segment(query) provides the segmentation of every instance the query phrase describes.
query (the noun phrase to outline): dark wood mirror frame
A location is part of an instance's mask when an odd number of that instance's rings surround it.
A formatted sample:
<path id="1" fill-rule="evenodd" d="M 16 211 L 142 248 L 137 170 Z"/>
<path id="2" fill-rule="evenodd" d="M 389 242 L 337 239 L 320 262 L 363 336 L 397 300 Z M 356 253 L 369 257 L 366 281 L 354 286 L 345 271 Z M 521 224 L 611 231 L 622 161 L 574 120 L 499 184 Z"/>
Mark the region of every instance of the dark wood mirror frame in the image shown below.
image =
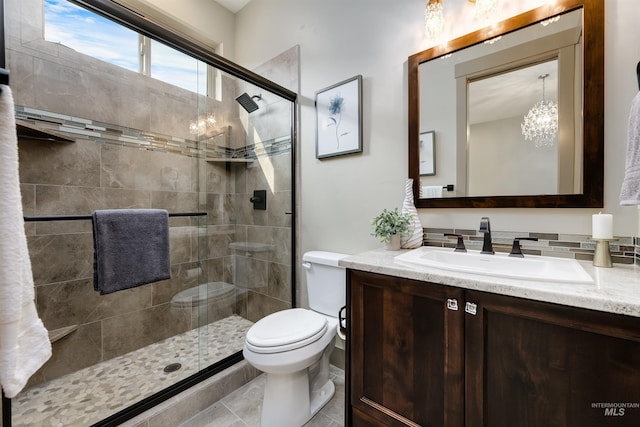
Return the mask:
<path id="1" fill-rule="evenodd" d="M 492 26 L 481 29 L 448 42 L 445 46 L 437 46 L 410 56 L 408 60 L 408 127 L 409 149 L 409 177 L 414 179 L 415 206 L 419 208 L 501 208 L 505 207 L 530 208 L 588 208 L 603 207 L 604 171 L 604 0 L 557 0 L 556 4 L 543 6 L 516 16 Z M 583 70 L 584 74 L 583 103 L 583 193 L 577 194 L 439 198 L 419 199 L 420 176 L 419 171 L 419 149 L 418 145 L 420 128 L 420 94 L 419 67 L 421 63 L 483 42 L 489 39 L 512 32 L 556 15 L 566 13 L 580 8 L 583 10 Z"/>

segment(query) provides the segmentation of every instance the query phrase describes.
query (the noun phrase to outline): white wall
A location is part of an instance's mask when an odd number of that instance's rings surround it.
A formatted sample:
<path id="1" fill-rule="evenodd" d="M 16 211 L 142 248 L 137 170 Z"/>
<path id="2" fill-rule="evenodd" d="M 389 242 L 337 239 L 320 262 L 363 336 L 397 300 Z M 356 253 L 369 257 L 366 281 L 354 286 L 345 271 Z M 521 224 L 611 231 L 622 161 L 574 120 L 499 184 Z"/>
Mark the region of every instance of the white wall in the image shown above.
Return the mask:
<path id="1" fill-rule="evenodd" d="M 406 62 L 409 55 L 429 47 L 422 34 L 424 0 L 254 0 L 236 16 L 236 62 L 250 68 L 295 45 L 300 45 L 301 65 L 300 129 L 301 163 L 301 250 L 319 249 L 353 253 L 378 247 L 380 243 L 371 235 L 370 220 L 384 208 L 398 207 L 402 204 L 404 183 L 407 176 L 407 77 Z M 634 68 L 640 57 L 640 30 L 637 0 L 606 0 L 605 135 L 605 205 L 603 211 L 615 214 L 614 234 L 626 236 L 637 235 L 637 210 L 632 207 L 619 207 L 618 197 L 624 171 L 627 120 L 630 102 L 638 90 Z M 315 118 L 313 100 L 316 91 L 357 74 L 363 75 L 364 153 L 323 160 L 315 159 Z M 423 226 L 477 228 L 481 216 L 491 216 L 493 230 L 591 234 L 591 215 L 598 209 L 421 209 L 420 214 Z M 457 36 L 472 31 L 471 4 L 464 0 L 448 0 L 445 4 L 449 34 Z M 501 19 L 544 3 L 538 0 L 506 1 L 497 17 Z"/>
<path id="2" fill-rule="evenodd" d="M 474 124 L 469 126 L 468 147 L 468 194 L 474 196 L 499 195 L 521 195 L 554 194 L 558 192 L 558 159 L 558 147 L 536 147 L 532 141 L 524 141 L 520 126 L 522 122 L 522 115 L 493 121 Z M 500 168 L 496 167 L 496 162 L 500 162 Z"/>

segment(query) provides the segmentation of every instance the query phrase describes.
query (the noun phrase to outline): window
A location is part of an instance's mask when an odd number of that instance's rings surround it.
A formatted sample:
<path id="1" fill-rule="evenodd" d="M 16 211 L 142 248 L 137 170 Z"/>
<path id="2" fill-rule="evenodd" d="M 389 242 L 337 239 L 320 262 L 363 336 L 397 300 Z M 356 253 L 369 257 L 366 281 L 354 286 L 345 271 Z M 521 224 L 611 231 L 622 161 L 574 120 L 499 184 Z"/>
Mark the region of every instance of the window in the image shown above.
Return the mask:
<path id="1" fill-rule="evenodd" d="M 138 34 L 120 25 L 88 11 L 65 0 L 45 0 L 45 19 L 44 34 L 45 40 L 63 45 L 82 53 L 127 69 L 138 72 L 139 68 L 138 41 Z"/>
<path id="2" fill-rule="evenodd" d="M 207 94 L 207 64 L 143 36 L 118 24 L 64 0 L 45 0 L 45 15 L 44 36 L 45 40 L 66 46 L 78 52 L 121 67 L 136 72 L 140 73 L 188 90 L 202 94 Z"/>
<path id="3" fill-rule="evenodd" d="M 149 55 L 151 59 L 150 64 L 150 76 L 159 80 L 182 87 L 191 91 L 203 94 L 207 94 L 207 68 L 206 64 L 161 43 L 152 40 Z"/>

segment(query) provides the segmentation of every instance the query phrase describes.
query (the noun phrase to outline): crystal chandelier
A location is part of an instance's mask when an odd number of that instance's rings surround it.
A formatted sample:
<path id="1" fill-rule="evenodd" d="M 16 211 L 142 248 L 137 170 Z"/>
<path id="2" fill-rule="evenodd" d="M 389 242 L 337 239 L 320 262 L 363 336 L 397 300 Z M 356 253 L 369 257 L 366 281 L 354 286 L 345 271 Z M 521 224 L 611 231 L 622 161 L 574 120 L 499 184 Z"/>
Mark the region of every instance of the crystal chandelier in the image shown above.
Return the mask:
<path id="1" fill-rule="evenodd" d="M 477 22 L 486 22 L 494 19 L 497 9 L 498 0 L 469 0 L 476 3 L 475 10 L 475 18 Z"/>
<path id="2" fill-rule="evenodd" d="M 444 27 L 444 15 L 443 11 L 442 0 L 428 0 L 425 7 L 425 33 L 427 38 L 431 40 L 437 40 L 442 34 Z"/>
<path id="3" fill-rule="evenodd" d="M 210 113 L 205 116 L 199 116 L 197 120 L 191 120 L 189 126 L 189 130 L 190 134 L 196 135 L 200 135 L 206 133 L 207 129 L 212 128 L 217 122 L 213 114 Z"/>
<path id="4" fill-rule="evenodd" d="M 522 132 L 526 140 L 530 140 L 534 142 L 536 148 L 545 146 L 549 147 L 555 145 L 557 141 L 558 125 L 558 106 L 554 102 L 545 100 L 545 80 L 550 74 L 545 74 L 538 77 L 542 80 L 543 87 L 542 92 L 542 100 L 534 105 L 524 118 L 524 122 L 521 124 Z"/>

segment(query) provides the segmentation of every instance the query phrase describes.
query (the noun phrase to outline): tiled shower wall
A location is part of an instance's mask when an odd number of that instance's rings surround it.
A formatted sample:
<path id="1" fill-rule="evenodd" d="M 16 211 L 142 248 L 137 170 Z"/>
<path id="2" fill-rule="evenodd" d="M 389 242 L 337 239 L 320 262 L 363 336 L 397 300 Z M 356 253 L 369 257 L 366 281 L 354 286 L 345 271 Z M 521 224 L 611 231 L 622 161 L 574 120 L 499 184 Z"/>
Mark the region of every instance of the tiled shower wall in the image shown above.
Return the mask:
<path id="1" fill-rule="evenodd" d="M 21 190 L 25 215 L 85 214 L 103 208 L 162 208 L 174 212 L 207 211 L 205 218 L 170 218 L 172 279 L 104 296 L 92 291 L 92 248 L 91 221 L 26 223 L 35 283 L 38 311 L 49 331 L 69 327 L 76 329 L 53 344 L 53 358 L 32 378 L 31 384 L 48 380 L 144 346 L 198 326 L 191 312 L 172 308 L 170 299 L 178 292 L 201 283 L 221 281 L 236 285 L 237 302 L 231 310 L 254 321 L 274 310 L 290 306 L 291 217 L 290 212 L 291 180 L 290 103 L 265 94 L 261 109 L 250 116 L 239 109 L 233 98 L 251 87 L 224 76 L 221 102 L 200 97 L 190 92 L 81 55 L 65 47 L 42 41 L 42 0 L 6 0 L 7 65 L 12 75 L 11 85 L 16 104 L 58 114 L 99 128 L 122 129 L 137 135 L 151 135 L 159 142 L 167 135 L 185 150 L 136 143 L 130 136 L 121 141 L 75 133 L 76 143 L 62 143 L 19 137 Z M 208 162 L 189 150 L 194 138 L 188 132 L 188 122 L 204 111 L 216 113 L 219 129 L 226 131 L 223 150 L 256 159 L 251 163 Z M 249 199 L 255 189 L 267 189 L 269 196 L 267 211 L 253 211 Z M 285 54 L 283 59 L 275 58 L 266 68 L 288 74 L 291 57 Z M 233 249 L 233 242 L 261 243 L 272 250 L 256 252 Z"/>
<path id="2" fill-rule="evenodd" d="M 246 288 L 248 310 L 245 315 L 249 320 L 256 321 L 269 313 L 291 307 L 292 273 L 291 269 L 293 208 L 291 204 L 294 178 L 292 174 L 293 154 L 290 143 L 281 140 L 281 135 L 290 135 L 293 111 L 291 104 L 268 93 L 256 91 L 240 81 L 238 93 L 247 92 L 250 96 L 261 95 L 263 100 L 258 101 L 259 109 L 249 115 L 240 114 L 246 132 L 245 156 L 258 156 L 257 160 L 247 165 L 232 165 L 235 175 L 235 220 L 237 232 L 235 238 L 237 242 L 262 243 L 256 250 L 234 249 L 236 267 L 235 274 L 237 287 Z M 253 70 L 257 73 L 296 93 L 299 93 L 299 48 L 295 46 Z M 267 190 L 267 211 L 254 210 L 250 200 L 254 190 Z M 269 156 L 259 156 L 262 151 L 269 152 Z"/>
<path id="3" fill-rule="evenodd" d="M 32 383 L 44 381 L 128 352 L 188 330 L 199 325 L 192 319 L 191 310 L 174 309 L 170 304 L 172 296 L 205 280 L 231 282 L 229 243 L 233 240 L 234 226 L 227 223 L 222 211 L 222 203 L 231 196 L 225 191 L 231 180 L 223 165 L 205 165 L 212 180 L 220 183 L 217 192 L 208 192 L 206 206 L 200 206 L 198 198 L 198 160 L 174 154 L 159 153 L 80 140 L 74 143 L 66 144 L 21 139 L 19 143 L 21 186 L 25 215 L 85 214 L 101 208 L 161 208 L 181 212 L 208 211 L 207 224 L 200 227 L 190 218 L 174 218 L 170 219 L 171 279 L 112 294 L 101 296 L 93 290 L 92 275 L 93 247 L 90 221 L 27 223 L 29 248 L 35 284 L 38 313 L 49 331 L 73 326 L 76 330 L 53 344 L 53 357 L 32 379 Z M 158 179 L 166 172 L 177 179 L 173 180 Z M 203 254 L 202 246 L 215 249 Z M 127 183 L 116 187 L 110 185 L 114 182 Z M 207 276 L 198 274 L 201 265 Z"/>
<path id="4" fill-rule="evenodd" d="M 235 285 L 247 297 L 238 314 L 254 322 L 268 314 L 291 307 L 291 269 L 292 245 L 291 216 L 285 212 L 291 212 L 291 185 L 290 172 L 291 152 L 259 160 L 248 166 L 233 166 L 236 170 L 235 179 L 237 191 L 234 196 L 236 231 L 234 238 L 238 246 L 233 250 L 235 263 Z M 253 195 L 253 190 L 267 190 L 267 210 L 255 210 L 249 200 Z"/>

